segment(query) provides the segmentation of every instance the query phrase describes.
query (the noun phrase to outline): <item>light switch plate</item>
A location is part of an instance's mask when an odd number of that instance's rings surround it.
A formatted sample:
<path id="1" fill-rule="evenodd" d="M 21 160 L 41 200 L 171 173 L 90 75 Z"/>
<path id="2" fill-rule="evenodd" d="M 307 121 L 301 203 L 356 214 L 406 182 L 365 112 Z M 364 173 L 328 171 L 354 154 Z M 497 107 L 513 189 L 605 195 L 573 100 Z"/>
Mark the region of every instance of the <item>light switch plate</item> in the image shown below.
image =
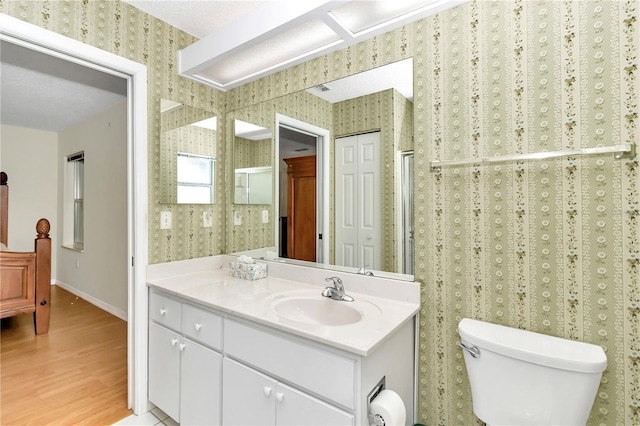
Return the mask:
<path id="1" fill-rule="evenodd" d="M 235 211 L 234 214 L 234 225 L 238 226 L 241 225 L 242 225 L 242 216 L 240 212 L 239 211 Z"/>
<path id="2" fill-rule="evenodd" d="M 169 211 L 162 211 L 160 217 L 160 229 L 171 229 L 172 221 L 172 213 Z"/>
<path id="3" fill-rule="evenodd" d="M 265 224 L 269 222 L 269 214 L 268 210 L 262 210 L 262 223 Z"/>
<path id="4" fill-rule="evenodd" d="M 208 211 L 204 211 L 206 212 L 203 212 L 203 227 L 212 227 L 212 212 Z"/>

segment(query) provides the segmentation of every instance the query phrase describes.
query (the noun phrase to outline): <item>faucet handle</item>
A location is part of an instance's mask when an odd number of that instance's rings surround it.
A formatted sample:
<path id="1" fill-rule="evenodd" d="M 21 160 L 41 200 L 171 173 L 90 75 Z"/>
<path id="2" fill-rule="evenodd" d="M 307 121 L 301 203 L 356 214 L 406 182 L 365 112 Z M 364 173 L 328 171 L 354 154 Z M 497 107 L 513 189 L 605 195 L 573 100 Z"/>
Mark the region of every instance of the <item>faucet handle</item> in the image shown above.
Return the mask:
<path id="1" fill-rule="evenodd" d="M 338 277 L 328 277 L 330 278 L 325 278 L 325 281 L 330 282 L 328 281 L 332 281 L 335 288 L 340 291 L 344 291 L 344 288 L 342 280 Z"/>
<path id="2" fill-rule="evenodd" d="M 357 274 L 365 275 L 369 276 L 373 276 L 373 274 L 372 272 L 367 270 L 368 267 L 369 269 L 369 265 L 365 265 L 358 269 Z"/>

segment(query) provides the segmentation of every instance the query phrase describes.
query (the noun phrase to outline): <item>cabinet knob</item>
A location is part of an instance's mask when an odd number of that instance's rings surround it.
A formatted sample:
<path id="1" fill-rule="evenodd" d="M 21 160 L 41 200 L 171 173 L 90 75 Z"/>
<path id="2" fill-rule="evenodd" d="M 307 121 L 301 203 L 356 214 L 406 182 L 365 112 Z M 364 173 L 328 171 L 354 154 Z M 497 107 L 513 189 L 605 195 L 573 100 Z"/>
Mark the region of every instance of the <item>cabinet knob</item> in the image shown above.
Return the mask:
<path id="1" fill-rule="evenodd" d="M 160 309 L 160 315 L 163 316 L 165 315 L 167 311 L 165 310 L 167 309 Z"/>
<path id="2" fill-rule="evenodd" d="M 268 386 L 265 386 L 263 389 L 264 394 L 267 398 L 268 397 L 270 396 L 272 392 L 272 388 Z"/>
<path id="3" fill-rule="evenodd" d="M 280 403 L 283 402 L 284 396 L 284 394 L 280 392 L 277 392 L 276 395 L 276 401 Z"/>
<path id="4" fill-rule="evenodd" d="M 179 346 L 179 350 L 182 351 L 185 349 L 186 345 L 187 344 L 181 343 Z"/>
<path id="5" fill-rule="evenodd" d="M 173 338 L 175 339 L 171 339 L 171 345 L 174 346 L 178 343 L 178 339 Z"/>
<path id="6" fill-rule="evenodd" d="M 202 324 L 196 323 L 195 325 L 195 329 L 196 331 L 200 331 L 202 327 Z"/>

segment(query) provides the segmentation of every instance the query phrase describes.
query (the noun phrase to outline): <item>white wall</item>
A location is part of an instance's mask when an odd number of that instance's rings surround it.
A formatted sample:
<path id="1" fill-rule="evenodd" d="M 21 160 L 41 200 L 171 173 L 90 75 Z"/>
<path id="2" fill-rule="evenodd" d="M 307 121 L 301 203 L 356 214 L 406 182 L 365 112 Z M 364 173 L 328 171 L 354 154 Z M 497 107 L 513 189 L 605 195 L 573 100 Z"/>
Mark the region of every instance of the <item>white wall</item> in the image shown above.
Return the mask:
<path id="1" fill-rule="evenodd" d="M 84 150 L 84 172 L 85 186 L 84 207 L 85 211 L 84 236 L 84 252 L 79 252 L 64 248 L 59 248 L 57 279 L 60 285 L 121 318 L 126 318 L 128 294 L 127 289 L 127 168 L 127 102 L 123 102 L 77 125 L 60 132 L 57 157 L 59 162 L 59 170 L 65 170 L 64 156 Z M 58 187 L 58 214 L 62 220 L 63 181 L 61 172 Z M 61 229 L 57 235 L 62 238 Z"/>
<path id="2" fill-rule="evenodd" d="M 8 174 L 9 194 L 8 248 L 17 251 L 33 251 L 36 234 L 35 225 L 40 218 L 47 218 L 51 223 L 52 253 L 52 279 L 56 277 L 56 261 L 59 245 L 56 239 L 58 228 L 57 202 L 58 198 L 58 133 L 3 125 L 0 128 L 0 169 Z"/>

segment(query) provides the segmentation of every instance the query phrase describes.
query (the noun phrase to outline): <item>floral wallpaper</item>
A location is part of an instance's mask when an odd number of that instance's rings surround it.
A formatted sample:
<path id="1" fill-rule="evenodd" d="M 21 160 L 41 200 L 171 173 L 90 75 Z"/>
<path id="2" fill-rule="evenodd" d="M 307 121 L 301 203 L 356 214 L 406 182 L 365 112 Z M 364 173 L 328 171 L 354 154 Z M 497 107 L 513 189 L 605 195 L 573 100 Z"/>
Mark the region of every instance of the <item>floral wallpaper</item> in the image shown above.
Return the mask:
<path id="1" fill-rule="evenodd" d="M 425 64 L 415 85 L 422 88 L 416 95 L 417 188 L 416 215 L 425 226 L 417 225 L 417 278 L 424 283 L 420 365 L 421 417 L 432 423 L 467 424 L 475 420 L 469 402 L 471 397 L 462 356 L 456 348 L 458 321 L 465 316 L 599 345 L 605 349 L 609 361 L 590 417 L 589 424 L 639 424 L 638 354 L 640 335 L 638 324 L 638 159 L 614 159 L 609 154 L 590 157 L 570 156 L 554 160 L 520 161 L 445 167 L 438 173 L 426 173 L 429 160 L 469 159 L 513 154 L 576 149 L 638 142 L 636 122 L 638 95 L 636 72 L 638 45 L 637 2 L 605 1 L 531 1 L 487 2 L 478 0 L 418 23 L 416 38 L 425 42 L 416 51 L 418 62 Z"/>
<path id="2" fill-rule="evenodd" d="M 440 172 L 430 172 L 429 161 L 475 158 L 638 142 L 638 76 L 639 6 L 637 0 L 536 0 L 472 1 L 359 44 L 291 68 L 223 94 L 175 76 L 175 51 L 193 42 L 189 36 L 116 0 L 16 1 L 0 0 L 0 11 L 148 65 L 149 91 L 150 262 L 154 263 L 219 253 L 230 238 L 224 213 L 215 214 L 214 227 L 202 231 L 197 225 L 198 206 L 158 205 L 159 112 L 157 105 L 161 96 L 217 112 L 232 111 L 407 57 L 414 57 L 415 275 L 422 291 L 419 337 L 418 394 L 419 422 L 427 424 L 479 424 L 472 411 L 471 396 L 456 329 L 460 318 L 471 317 L 599 345 L 604 348 L 609 360 L 588 423 L 592 425 L 640 425 L 640 387 L 639 180 L 637 159 L 615 159 L 608 155 L 442 167 Z M 159 211 L 171 208 L 178 227 L 169 232 L 159 231 Z M 217 156 L 227 163 L 226 146 L 219 146 Z"/>

